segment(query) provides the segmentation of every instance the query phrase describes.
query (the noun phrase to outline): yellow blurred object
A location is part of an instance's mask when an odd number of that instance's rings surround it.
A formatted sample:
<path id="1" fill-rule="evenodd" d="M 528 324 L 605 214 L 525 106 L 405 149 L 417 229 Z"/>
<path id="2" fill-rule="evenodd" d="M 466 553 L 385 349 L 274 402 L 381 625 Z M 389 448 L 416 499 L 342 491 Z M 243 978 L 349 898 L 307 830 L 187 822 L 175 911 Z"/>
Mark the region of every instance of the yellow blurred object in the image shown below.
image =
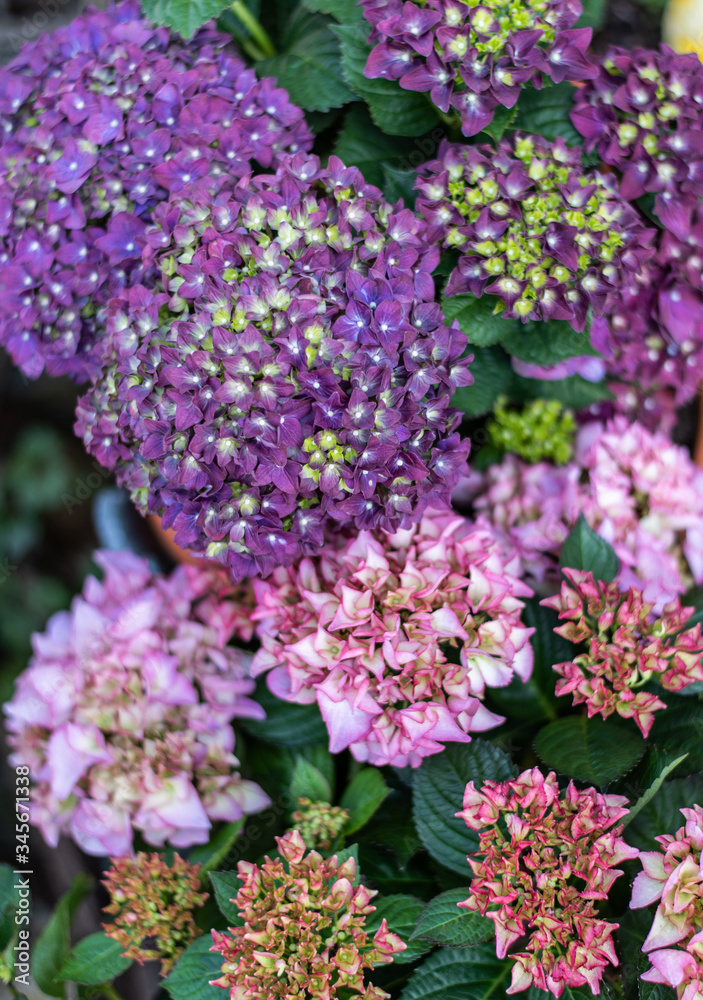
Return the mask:
<path id="1" fill-rule="evenodd" d="M 676 51 L 682 53 L 695 52 L 703 61 L 703 0 L 669 0 L 664 13 L 662 28 L 663 41 Z"/>

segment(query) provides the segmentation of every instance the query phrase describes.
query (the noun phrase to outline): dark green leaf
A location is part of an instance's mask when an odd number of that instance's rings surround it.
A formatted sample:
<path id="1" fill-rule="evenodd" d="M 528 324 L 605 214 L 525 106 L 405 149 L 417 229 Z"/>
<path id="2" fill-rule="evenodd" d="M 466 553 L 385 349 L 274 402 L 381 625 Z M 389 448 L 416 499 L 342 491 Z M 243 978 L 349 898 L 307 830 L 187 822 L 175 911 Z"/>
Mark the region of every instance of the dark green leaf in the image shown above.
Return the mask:
<path id="1" fill-rule="evenodd" d="M 648 982 L 640 978 L 638 983 L 640 1000 L 676 1000 L 677 994 L 675 989 L 665 984 Z"/>
<path id="2" fill-rule="evenodd" d="M 346 789 L 340 803 L 341 807 L 349 811 L 350 815 L 344 832 L 346 837 L 363 827 L 371 818 L 389 794 L 390 790 L 384 781 L 380 771 L 374 768 L 366 768 L 356 774 Z"/>
<path id="3" fill-rule="evenodd" d="M 132 963 L 130 959 L 122 957 L 124 946 L 108 937 L 104 932 L 97 932 L 81 940 L 73 949 L 68 959 L 61 969 L 60 978 L 84 985 L 96 985 L 109 982 L 127 970 Z"/>
<path id="4" fill-rule="evenodd" d="M 390 931 L 398 935 L 408 946 L 406 950 L 395 955 L 393 960 L 395 964 L 407 964 L 415 961 L 430 950 L 431 945 L 422 941 L 411 941 L 418 918 L 424 907 L 423 901 L 407 895 L 398 894 L 394 895 L 377 897 L 372 901 L 377 910 L 367 918 L 366 927 L 372 937 L 385 917 Z"/>
<path id="5" fill-rule="evenodd" d="M 55 910 L 34 946 L 32 958 L 32 976 L 42 991 L 52 997 L 64 997 L 64 986 L 59 977 L 62 968 L 70 952 L 70 933 L 72 917 L 80 903 L 93 886 L 93 880 L 82 872 L 74 880 L 71 887 L 59 900 Z"/>
<path id="6" fill-rule="evenodd" d="M 613 395 L 603 382 L 591 382 L 580 376 L 576 375 L 564 379 L 552 380 L 532 379 L 516 376 L 514 382 L 516 392 L 521 398 L 532 399 L 540 398 L 547 399 L 555 399 L 571 409 L 584 409 L 595 403 L 614 398 Z"/>
<path id="7" fill-rule="evenodd" d="M 494 944 L 487 943 L 471 948 L 444 948 L 433 953 L 414 973 L 401 995 L 401 1000 L 483 1000 L 489 996 L 501 997 L 510 983 L 512 963 L 509 959 L 501 960 L 496 957 Z"/>
<path id="8" fill-rule="evenodd" d="M 499 104 L 495 109 L 494 115 L 491 123 L 484 128 L 482 132 L 488 134 L 496 143 L 500 141 L 505 132 L 515 121 L 517 114 L 517 104 L 510 109 Z"/>
<path id="9" fill-rule="evenodd" d="M 595 32 L 601 29 L 605 21 L 606 15 L 606 0 L 582 0 L 583 11 L 575 27 L 579 28 L 590 27 Z"/>
<path id="10" fill-rule="evenodd" d="M 217 868 L 228 855 L 237 839 L 244 825 L 245 820 L 241 819 L 224 825 L 208 843 L 194 848 L 188 855 L 188 860 L 192 863 L 197 863 L 201 865 L 200 873 L 201 881 L 210 872 Z"/>
<path id="11" fill-rule="evenodd" d="M 299 755 L 296 762 L 291 781 L 290 790 L 294 800 L 304 797 L 314 802 L 331 802 L 332 794 L 329 782 L 319 769 Z"/>
<path id="12" fill-rule="evenodd" d="M 565 568 L 592 572 L 595 580 L 609 582 L 614 580 L 620 568 L 620 560 L 611 545 L 588 525 L 583 513 L 581 513 L 576 524 L 564 542 L 561 551 L 560 565 Z"/>
<path id="13" fill-rule="evenodd" d="M 644 805 L 627 829 L 627 841 L 643 851 L 661 850 L 653 838 L 665 834 L 674 834 L 685 822 L 679 809 L 691 806 L 696 803 L 703 804 L 703 776 L 697 774 L 665 781 L 654 796 Z"/>
<path id="14" fill-rule="evenodd" d="M 472 780 L 479 784 L 487 779 L 507 780 L 515 775 L 515 769 L 508 757 L 499 749 L 479 738 L 468 744 L 448 744 L 442 753 L 425 758 L 414 775 L 413 814 L 416 828 L 424 846 L 437 861 L 446 867 L 463 875 L 468 875 L 469 871 L 466 856 L 478 848 L 478 834 L 468 828 L 464 820 L 454 815 L 462 809 L 464 792 L 468 782 Z"/>
<path id="15" fill-rule="evenodd" d="M 459 387 L 452 398 L 452 404 L 470 417 L 480 416 L 490 411 L 496 399 L 506 388 L 513 374 L 508 358 L 500 347 L 488 348 L 475 347 L 472 352 L 475 358 L 469 367 L 475 380 L 471 386 Z"/>
<path id="16" fill-rule="evenodd" d="M 660 790 L 666 779 L 686 758 L 688 754 L 683 754 L 670 761 L 663 765 L 659 774 L 649 787 L 632 806 L 627 816 L 623 821 L 623 825 L 629 825 L 637 816 L 651 801 Z"/>
<path id="17" fill-rule="evenodd" d="M 288 90 L 293 102 L 307 110 L 324 111 L 340 107 L 352 100 L 353 96 L 342 77 L 339 42 L 330 29 L 330 22 L 323 16 L 298 8 L 293 11 L 286 33 L 287 50 L 279 55 L 259 61 L 257 71 L 260 76 L 275 76 L 280 86 Z"/>
<path id="18" fill-rule="evenodd" d="M 308 705 L 291 704 L 283 701 L 271 693 L 264 678 L 257 683 L 256 699 L 266 711 L 266 719 L 262 721 L 247 719 L 239 719 L 239 727 L 262 741 L 294 749 L 315 744 L 327 743 L 329 738 L 326 727 L 316 704 Z"/>
<path id="19" fill-rule="evenodd" d="M 236 871 L 211 871 L 210 877 L 215 893 L 217 904 L 222 914 L 229 922 L 230 926 L 239 926 L 243 922 L 238 908 L 232 901 L 242 887 L 242 883 Z"/>
<path id="20" fill-rule="evenodd" d="M 213 18 L 217 17 L 228 4 L 222 0 L 143 0 L 143 11 L 146 16 L 158 24 L 166 25 L 174 30 L 184 38 L 189 39 L 198 28 Z"/>
<path id="21" fill-rule="evenodd" d="M 672 696 L 667 696 L 666 703 L 672 706 L 665 711 L 655 715 L 655 720 L 650 736 L 657 747 L 679 755 L 685 753 L 689 755 L 680 767 L 679 774 L 699 772 L 703 771 L 703 714 L 696 703 L 687 704 L 685 700 L 674 705 Z"/>
<path id="22" fill-rule="evenodd" d="M 14 938 L 18 929 L 15 918 L 19 901 L 18 891 L 15 887 L 16 878 L 11 867 L 3 862 L 0 866 L 0 952 L 4 951 Z"/>
<path id="23" fill-rule="evenodd" d="M 567 82 L 551 86 L 546 86 L 542 89 L 524 88 L 517 105 L 517 114 L 514 120 L 514 127 L 528 133 L 541 135 L 552 142 L 560 136 L 568 145 L 581 146 L 584 140 L 575 129 L 570 118 L 570 112 L 573 105 L 574 93 L 574 86 Z"/>
<path id="24" fill-rule="evenodd" d="M 400 162 L 405 152 L 411 149 L 411 140 L 392 138 L 380 131 L 373 122 L 365 105 L 356 102 L 346 113 L 343 126 L 338 136 L 333 152 L 348 166 L 353 165 L 360 169 L 368 183 L 383 187 L 386 181 L 387 171 Z M 411 170 L 411 185 L 415 183 L 416 174 Z"/>
<path id="25" fill-rule="evenodd" d="M 509 354 L 523 361 L 543 366 L 551 365 L 575 356 L 596 354 L 591 344 L 588 331 L 577 332 L 565 321 L 551 320 L 547 322 L 527 322 L 516 327 L 511 325 L 506 335 L 501 338 L 501 342 Z"/>
<path id="26" fill-rule="evenodd" d="M 340 22 L 349 24 L 363 19 L 363 13 L 362 9 L 358 4 L 358 0 L 302 0 L 302 5 L 309 10 L 332 15 Z"/>
<path id="27" fill-rule="evenodd" d="M 413 169 L 407 169 L 403 167 L 399 167 L 386 163 L 383 167 L 383 180 L 381 186 L 388 201 L 394 205 L 400 198 L 408 208 L 414 208 L 416 199 L 415 183 L 417 178 L 417 172 Z"/>
<path id="28" fill-rule="evenodd" d="M 349 87 L 369 105 L 372 118 L 382 131 L 391 135 L 420 136 L 438 124 L 437 114 L 427 99 L 421 94 L 401 89 L 398 83 L 382 79 L 367 79 L 364 75 L 364 68 L 371 49 L 365 40 L 370 30 L 367 23 L 361 22 L 356 25 L 339 25 L 331 28 L 341 41 L 342 62 L 344 78 Z"/>
<path id="29" fill-rule="evenodd" d="M 560 719 L 544 727 L 537 735 L 534 749 L 546 765 L 568 776 L 601 786 L 627 772 L 637 761 L 644 751 L 644 741 L 638 733 L 610 719 L 606 722 L 598 717 L 588 719 L 585 714 Z"/>
<path id="30" fill-rule="evenodd" d="M 209 981 L 219 977 L 223 960 L 220 954 L 211 952 L 212 939 L 210 934 L 205 934 L 192 943 L 181 956 L 168 977 L 161 982 L 175 1000 L 222 1000 L 222 991 L 218 986 L 209 986 Z"/>
<path id="31" fill-rule="evenodd" d="M 489 346 L 501 341 L 513 331 L 519 329 L 519 321 L 507 319 L 500 313 L 493 314 L 498 302 L 495 297 L 485 295 L 479 299 L 469 294 L 460 294 L 442 298 L 442 309 L 448 323 L 456 319 L 469 342 L 478 346 Z"/>
<path id="32" fill-rule="evenodd" d="M 459 907 L 458 903 L 467 900 L 470 890 L 466 887 L 447 891 L 430 901 L 420 915 L 412 938 L 418 938 L 449 947 L 464 947 L 473 945 L 492 939 L 494 935 L 494 924 L 487 918 L 476 912 Z"/>

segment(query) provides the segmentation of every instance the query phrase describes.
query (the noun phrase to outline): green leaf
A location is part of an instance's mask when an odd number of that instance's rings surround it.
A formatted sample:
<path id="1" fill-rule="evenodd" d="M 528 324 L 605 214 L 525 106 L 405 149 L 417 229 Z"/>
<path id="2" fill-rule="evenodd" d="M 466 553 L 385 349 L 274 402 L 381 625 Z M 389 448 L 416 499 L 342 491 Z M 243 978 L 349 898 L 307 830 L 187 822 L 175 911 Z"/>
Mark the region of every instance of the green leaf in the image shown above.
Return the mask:
<path id="1" fill-rule="evenodd" d="M 196 30 L 208 21 L 218 16 L 228 4 L 222 0 L 143 0 L 142 6 L 145 15 L 156 23 L 170 27 L 186 39 L 190 38 Z"/>
<path id="2" fill-rule="evenodd" d="M 348 24 L 358 21 L 362 21 L 363 17 L 363 13 L 362 9 L 358 4 L 358 0 L 302 0 L 302 5 L 309 10 L 332 15 L 340 22 Z"/>
<path id="3" fill-rule="evenodd" d="M 315 744 L 328 743 L 329 734 L 316 704 L 302 705 L 284 702 L 271 693 L 263 677 L 257 683 L 255 699 L 266 710 L 266 719 L 262 721 L 250 719 L 239 719 L 239 728 L 262 741 L 280 746 L 296 749 Z"/>
<path id="4" fill-rule="evenodd" d="M 583 513 L 580 513 L 577 523 L 563 543 L 560 560 L 561 567 L 592 572 L 595 580 L 609 582 L 614 580 L 620 568 L 620 561 L 612 546 L 589 526 Z"/>
<path id="5" fill-rule="evenodd" d="M 469 294 L 461 294 L 442 298 L 442 309 L 447 321 L 457 320 L 462 331 L 466 336 L 470 344 L 480 346 L 489 346 L 497 343 L 519 327 L 519 321 L 507 319 L 501 314 L 493 313 L 498 301 L 495 297 L 485 295 L 479 299 Z"/>
<path id="6" fill-rule="evenodd" d="M 627 841 L 643 851 L 661 850 L 653 838 L 665 834 L 674 834 L 685 822 L 680 809 L 686 807 L 690 807 L 695 803 L 703 803 L 703 776 L 698 774 L 680 778 L 670 779 L 662 784 L 658 791 L 639 811 L 627 830 Z"/>
<path id="7" fill-rule="evenodd" d="M 325 111 L 340 107 L 353 100 L 353 95 L 342 77 L 339 42 L 330 29 L 330 23 L 324 16 L 296 8 L 291 17 L 285 34 L 287 45 L 286 51 L 270 58 L 261 60 L 256 66 L 259 76 L 275 76 L 280 86 L 288 90 L 293 103 L 312 111 Z"/>
<path id="8" fill-rule="evenodd" d="M 516 327 L 511 326 L 506 334 L 501 338 L 501 342 L 508 353 L 522 361 L 543 366 L 552 365 L 575 356 L 597 354 L 591 345 L 588 331 L 577 332 L 565 321 L 551 320 L 544 322 L 529 321 Z"/>
<path id="9" fill-rule="evenodd" d="M 299 755 L 297 758 L 290 785 L 291 794 L 295 800 L 304 797 L 314 802 L 325 802 L 330 803 L 332 798 L 332 792 L 328 781 L 319 769 Z"/>
<path id="10" fill-rule="evenodd" d="M 201 882 L 207 874 L 217 868 L 230 852 L 246 821 L 242 819 L 224 825 L 208 843 L 194 848 L 188 855 L 189 862 L 201 865 L 200 874 Z"/>
<path id="11" fill-rule="evenodd" d="M 133 964 L 130 959 L 122 957 L 123 945 L 107 936 L 105 932 L 97 932 L 83 939 L 75 946 L 60 972 L 60 978 L 84 985 L 97 985 L 109 982 L 127 970 Z"/>
<path id="12" fill-rule="evenodd" d="M 31 971 L 34 979 L 41 990 L 52 997 L 64 997 L 64 987 L 60 977 L 61 971 L 70 951 L 70 939 L 71 921 L 75 911 L 92 887 L 94 881 L 88 876 L 80 872 L 75 878 L 69 890 L 60 898 L 52 915 L 34 946 Z"/>
<path id="13" fill-rule="evenodd" d="M 645 981 L 640 978 L 638 982 L 639 996 L 640 1000 L 676 1000 L 677 996 L 676 990 L 670 986 L 660 983 L 652 983 Z"/>
<path id="14" fill-rule="evenodd" d="M 405 152 L 412 148 L 410 141 L 387 136 L 375 126 L 365 105 L 356 102 L 345 114 L 344 124 L 338 136 L 333 152 L 348 166 L 355 166 L 360 169 L 368 183 L 384 188 L 388 170 L 393 169 L 392 165 L 400 162 Z M 413 186 L 417 175 L 412 170 L 409 175 Z"/>
<path id="15" fill-rule="evenodd" d="M 350 813 L 349 819 L 344 831 L 345 837 L 355 832 L 364 826 L 371 818 L 391 791 L 386 784 L 379 770 L 375 768 L 366 768 L 357 773 L 343 794 L 340 805 Z"/>
<path id="16" fill-rule="evenodd" d="M 507 129 L 512 125 L 516 118 L 517 114 L 517 105 L 509 108 L 499 104 L 495 109 L 493 118 L 490 124 L 485 127 L 481 132 L 489 135 L 497 144 Z"/>
<path id="17" fill-rule="evenodd" d="M 532 674 L 526 683 L 515 677 L 507 687 L 491 689 L 490 701 L 502 713 L 514 718 L 537 722 L 547 719 L 556 720 L 559 701 L 555 693 L 557 677 L 552 667 L 556 664 L 572 660 L 577 651 L 575 646 L 553 631 L 559 622 L 556 612 L 549 608 L 541 606 L 537 599 L 527 599 L 522 614 L 523 624 L 536 630 L 530 639 L 533 651 L 534 659 Z"/>
<path id="18" fill-rule="evenodd" d="M 229 922 L 230 926 L 240 926 L 243 922 L 239 909 L 232 901 L 242 887 L 242 883 L 236 871 L 212 871 L 209 876 L 215 892 L 216 902 L 222 914 Z"/>
<path id="19" fill-rule="evenodd" d="M 627 772 L 637 761 L 644 751 L 644 741 L 638 733 L 611 720 L 605 721 L 597 717 L 589 719 L 585 714 L 560 719 L 542 728 L 535 739 L 535 750 L 546 765 L 568 776 L 601 786 Z"/>
<path id="20" fill-rule="evenodd" d="M 478 848 L 478 834 L 467 827 L 465 821 L 454 814 L 462 809 L 464 792 L 468 782 L 472 780 L 479 784 L 487 779 L 503 781 L 515 777 L 515 769 L 511 761 L 500 749 L 481 739 L 475 739 L 469 744 L 448 744 L 442 753 L 425 758 L 414 774 L 413 801 L 413 814 L 416 827 L 423 845 L 436 860 L 447 868 L 466 876 L 470 872 L 466 857 Z"/>
<path id="21" fill-rule="evenodd" d="M 606 0 L 582 0 L 583 11 L 575 27 L 579 28 L 590 27 L 595 32 L 601 29 L 605 22 L 607 9 Z"/>
<path id="22" fill-rule="evenodd" d="M 495 930 L 493 922 L 476 912 L 459 907 L 458 903 L 467 900 L 470 890 L 466 887 L 449 890 L 441 894 L 430 901 L 420 915 L 412 937 L 451 947 L 464 947 L 474 945 L 493 938 Z"/>
<path id="23" fill-rule="evenodd" d="M 400 198 L 408 208 L 414 208 L 417 194 L 415 187 L 417 172 L 413 169 L 408 169 L 397 167 L 386 162 L 383 166 L 383 181 L 381 186 L 388 201 L 394 205 Z"/>
<path id="24" fill-rule="evenodd" d="M 555 399 L 571 409 L 584 409 L 596 403 L 613 398 L 613 395 L 603 382 L 591 382 L 580 376 L 576 375 L 562 379 L 554 380 L 531 379 L 520 376 L 515 376 L 514 382 L 517 394 L 528 399 Z"/>
<path id="25" fill-rule="evenodd" d="M 399 936 L 408 946 L 406 950 L 395 955 L 393 959 L 394 965 L 412 963 L 430 950 L 431 945 L 422 941 L 412 941 L 413 932 L 420 914 L 424 907 L 423 902 L 409 895 L 398 894 L 394 895 L 377 897 L 372 901 L 377 910 L 366 919 L 366 926 L 371 937 L 380 926 L 381 922 L 385 918 L 391 931 Z"/>
<path id="26" fill-rule="evenodd" d="M 18 891 L 15 887 L 16 877 L 10 865 L 2 863 L 0 867 L 0 952 L 4 951 L 14 938 L 18 928 L 14 918 L 16 914 L 19 901 Z"/>
<path id="27" fill-rule="evenodd" d="M 369 30 L 368 24 L 361 22 L 356 25 L 336 25 L 331 29 L 341 41 L 341 53 L 344 79 L 350 88 L 368 104 L 373 120 L 382 131 L 390 135 L 419 136 L 438 124 L 438 117 L 433 107 L 422 94 L 401 89 L 398 83 L 382 79 L 367 79 L 364 75 L 364 68 L 371 49 L 366 40 Z"/>
<path id="28" fill-rule="evenodd" d="M 220 954 L 211 952 L 212 939 L 210 934 L 205 934 L 194 941 L 183 953 L 169 975 L 161 984 L 176 1000 L 222 1000 L 222 991 L 218 986 L 209 986 L 209 981 L 220 977 L 223 959 Z"/>
<path id="29" fill-rule="evenodd" d="M 528 133 L 540 135 L 552 142 L 560 136 L 568 145 L 579 146 L 583 144 L 583 139 L 572 124 L 570 114 L 574 98 L 574 86 L 567 81 L 556 85 L 546 86 L 539 90 L 524 87 L 517 105 L 517 113 L 513 123 L 514 127 Z M 595 0 L 601 4 L 604 0 Z"/>
<path id="30" fill-rule="evenodd" d="M 400 1000 L 484 1000 L 490 996 L 501 997 L 509 985 L 513 963 L 509 959 L 501 960 L 496 957 L 494 944 L 485 943 L 472 948 L 444 948 L 433 953 L 414 973 L 401 995 Z"/>
<path id="31" fill-rule="evenodd" d="M 687 698 L 677 704 L 671 696 L 666 696 L 666 702 L 671 706 L 667 710 L 656 714 L 650 737 L 657 747 L 679 755 L 685 753 L 689 754 L 681 768 L 685 767 L 685 773 L 703 772 L 703 714 L 696 703 L 687 703 Z"/>
<path id="32" fill-rule="evenodd" d="M 491 348 L 473 348 L 474 359 L 470 366 L 474 381 L 472 385 L 458 388 L 452 399 L 452 405 L 463 411 L 467 416 L 474 417 L 483 415 L 491 410 L 496 399 L 507 387 L 513 374 L 508 358 L 499 347 Z"/>
<path id="33" fill-rule="evenodd" d="M 628 814 L 623 821 L 623 827 L 632 822 L 636 817 L 649 803 L 660 790 L 665 780 L 686 758 L 689 754 L 683 754 L 668 763 L 664 765 L 659 775 L 650 786 L 631 808 Z"/>

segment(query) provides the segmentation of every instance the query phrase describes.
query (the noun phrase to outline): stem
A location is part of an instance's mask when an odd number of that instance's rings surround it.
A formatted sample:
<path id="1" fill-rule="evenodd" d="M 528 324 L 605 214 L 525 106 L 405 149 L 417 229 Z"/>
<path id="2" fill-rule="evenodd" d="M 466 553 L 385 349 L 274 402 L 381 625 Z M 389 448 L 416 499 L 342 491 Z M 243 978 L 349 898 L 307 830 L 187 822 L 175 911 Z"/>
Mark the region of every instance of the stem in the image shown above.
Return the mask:
<path id="1" fill-rule="evenodd" d="M 99 988 L 102 993 L 109 1000 L 124 1000 L 121 996 L 117 991 L 113 985 L 108 983 L 109 984 L 102 984 Z"/>
<path id="2" fill-rule="evenodd" d="M 240 20 L 250 33 L 252 37 L 265 56 L 271 57 L 276 55 L 276 50 L 270 37 L 263 27 L 250 11 L 243 0 L 233 0 L 231 7 L 232 11 Z"/>

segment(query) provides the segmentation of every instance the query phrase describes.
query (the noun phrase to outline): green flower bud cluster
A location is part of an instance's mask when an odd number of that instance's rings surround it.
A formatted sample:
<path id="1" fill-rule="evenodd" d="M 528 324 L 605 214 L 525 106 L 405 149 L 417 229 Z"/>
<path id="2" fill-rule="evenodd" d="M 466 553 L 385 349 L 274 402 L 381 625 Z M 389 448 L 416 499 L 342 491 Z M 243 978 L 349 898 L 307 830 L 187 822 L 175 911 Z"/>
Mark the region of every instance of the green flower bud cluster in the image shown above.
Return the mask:
<path id="1" fill-rule="evenodd" d="M 495 404 L 494 417 L 488 425 L 491 442 L 500 450 L 516 454 L 530 463 L 549 461 L 559 464 L 565 464 L 571 459 L 576 426 L 572 412 L 564 408 L 561 403 L 555 400 L 535 399 L 520 411 L 509 409 L 505 397 L 500 397 Z"/>
<path id="2" fill-rule="evenodd" d="M 349 812 L 341 807 L 334 807 L 323 801 L 314 802 L 307 798 L 301 797 L 298 801 L 299 808 L 292 816 L 293 824 L 292 828 L 298 831 L 308 847 L 329 850 L 334 842 L 341 833 L 349 820 Z"/>

